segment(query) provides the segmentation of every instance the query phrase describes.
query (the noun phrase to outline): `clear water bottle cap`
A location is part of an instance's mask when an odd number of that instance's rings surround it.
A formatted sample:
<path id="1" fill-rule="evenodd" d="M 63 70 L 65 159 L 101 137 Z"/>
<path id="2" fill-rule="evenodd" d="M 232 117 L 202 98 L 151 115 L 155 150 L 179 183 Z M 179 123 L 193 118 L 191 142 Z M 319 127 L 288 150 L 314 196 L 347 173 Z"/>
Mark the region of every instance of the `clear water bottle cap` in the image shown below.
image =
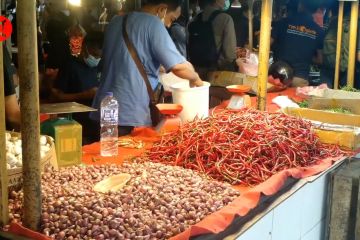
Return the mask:
<path id="1" fill-rule="evenodd" d="M 105 96 L 113 97 L 113 92 L 107 92 L 106 91 Z"/>

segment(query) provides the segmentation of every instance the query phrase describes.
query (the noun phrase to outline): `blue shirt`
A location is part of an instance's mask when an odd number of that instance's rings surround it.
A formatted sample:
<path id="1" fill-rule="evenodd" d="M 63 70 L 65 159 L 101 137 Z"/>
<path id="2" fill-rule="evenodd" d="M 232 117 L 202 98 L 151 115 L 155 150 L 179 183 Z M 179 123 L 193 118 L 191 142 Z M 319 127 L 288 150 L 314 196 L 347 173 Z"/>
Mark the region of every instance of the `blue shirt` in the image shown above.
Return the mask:
<path id="1" fill-rule="evenodd" d="M 287 62 L 294 70 L 294 76 L 306 79 L 310 78 L 309 77 L 310 66 L 312 62 L 312 58 L 315 54 L 317 50 L 321 50 L 323 47 L 324 34 L 322 28 L 315 23 L 311 15 L 307 14 L 297 14 L 292 17 L 280 21 L 274 24 L 271 35 L 275 42 L 273 47 L 275 59 Z"/>
<path id="2" fill-rule="evenodd" d="M 103 50 L 103 58 L 102 79 L 93 103 L 93 107 L 99 109 L 101 101 L 104 97 L 106 92 L 113 92 L 114 96 L 118 101 L 119 105 L 119 125 L 124 126 L 151 126 L 151 120 L 149 106 L 150 99 L 146 87 L 144 80 L 141 75 L 125 44 L 122 34 L 122 27 L 123 17 L 117 16 L 111 22 L 106 30 L 105 39 Z M 133 44 L 146 71 L 151 84 L 154 90 L 159 82 L 159 73 L 160 63 L 168 72 L 176 65 L 186 61 L 177 50 L 164 25 L 158 17 L 145 13 L 139 12 L 135 12 L 128 15 L 127 26 L 127 30 L 130 40 Z M 89 114 L 92 119 L 99 121 L 99 111 Z"/>

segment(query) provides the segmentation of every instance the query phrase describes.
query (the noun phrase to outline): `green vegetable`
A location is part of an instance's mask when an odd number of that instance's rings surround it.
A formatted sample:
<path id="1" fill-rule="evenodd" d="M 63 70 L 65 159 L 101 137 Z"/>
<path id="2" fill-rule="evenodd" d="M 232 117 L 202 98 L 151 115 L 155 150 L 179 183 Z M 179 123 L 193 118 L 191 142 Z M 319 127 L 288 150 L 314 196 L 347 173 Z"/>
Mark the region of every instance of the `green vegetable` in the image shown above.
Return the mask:
<path id="1" fill-rule="evenodd" d="M 299 107 L 302 108 L 308 108 L 309 106 L 309 102 L 307 100 L 303 100 L 303 101 L 298 103 Z"/>
<path id="2" fill-rule="evenodd" d="M 350 110 L 340 107 L 338 108 L 334 108 L 326 109 L 325 111 L 337 113 L 349 114 L 353 114 L 352 113 Z"/>
<path id="3" fill-rule="evenodd" d="M 360 90 L 357 89 L 350 86 L 344 86 L 340 89 L 344 91 L 355 92 L 360 92 Z"/>

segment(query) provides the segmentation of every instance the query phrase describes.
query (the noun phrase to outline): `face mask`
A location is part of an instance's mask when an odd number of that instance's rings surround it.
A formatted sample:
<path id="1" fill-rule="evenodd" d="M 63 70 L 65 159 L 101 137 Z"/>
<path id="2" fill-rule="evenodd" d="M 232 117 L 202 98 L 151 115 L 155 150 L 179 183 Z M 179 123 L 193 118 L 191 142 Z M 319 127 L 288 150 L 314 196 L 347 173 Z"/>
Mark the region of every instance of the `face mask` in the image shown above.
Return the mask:
<path id="1" fill-rule="evenodd" d="M 96 58 L 93 56 L 89 54 L 90 55 L 86 58 L 84 58 L 85 63 L 90 67 L 97 67 L 101 59 L 102 58 Z"/>
<path id="2" fill-rule="evenodd" d="M 224 5 L 223 10 L 226 11 L 230 8 L 230 0 L 225 0 L 225 1 Z"/>

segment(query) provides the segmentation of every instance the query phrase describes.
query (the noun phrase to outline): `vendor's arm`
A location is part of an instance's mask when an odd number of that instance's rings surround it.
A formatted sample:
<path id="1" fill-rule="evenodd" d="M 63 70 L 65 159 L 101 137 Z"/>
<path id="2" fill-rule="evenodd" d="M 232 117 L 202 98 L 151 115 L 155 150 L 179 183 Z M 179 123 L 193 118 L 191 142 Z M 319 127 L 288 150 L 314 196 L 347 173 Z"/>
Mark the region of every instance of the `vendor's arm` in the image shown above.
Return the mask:
<path id="1" fill-rule="evenodd" d="M 51 91 L 52 99 L 53 101 L 62 102 L 79 102 L 93 99 L 96 93 L 97 89 L 97 87 L 96 87 L 77 93 L 65 93 L 58 89 L 54 88 L 53 87 Z"/>
<path id="2" fill-rule="evenodd" d="M 21 116 L 20 112 L 20 108 L 18 104 L 17 98 L 15 94 L 11 94 L 13 95 L 6 96 L 5 99 L 5 112 L 6 120 L 10 128 L 16 130 L 20 130 Z"/>
<path id="3" fill-rule="evenodd" d="M 189 62 L 185 62 L 185 63 L 176 64 L 171 70 L 172 74 L 173 73 L 180 78 L 189 80 L 190 82 L 191 87 L 202 86 L 203 84 L 203 83 L 199 76 L 195 71 L 193 67 Z"/>
<path id="4" fill-rule="evenodd" d="M 158 23 L 153 25 L 153 27 L 150 32 L 153 56 L 157 59 L 167 72 L 173 72 L 177 76 L 184 79 L 189 80 L 191 86 L 200 86 L 203 84 L 197 73 L 195 71 L 191 64 L 187 62 L 185 58 L 180 54 L 175 45 L 173 41 L 169 35 L 163 24 Z"/>

